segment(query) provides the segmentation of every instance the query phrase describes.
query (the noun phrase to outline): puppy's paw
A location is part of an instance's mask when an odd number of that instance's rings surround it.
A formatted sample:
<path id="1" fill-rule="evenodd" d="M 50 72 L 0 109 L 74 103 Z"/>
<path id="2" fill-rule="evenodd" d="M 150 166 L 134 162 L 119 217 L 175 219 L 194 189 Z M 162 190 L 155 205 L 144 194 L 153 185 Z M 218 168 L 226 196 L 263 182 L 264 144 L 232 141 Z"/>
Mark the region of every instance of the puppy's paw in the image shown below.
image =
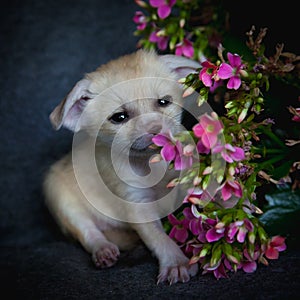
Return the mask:
<path id="1" fill-rule="evenodd" d="M 92 258 L 97 268 L 107 268 L 113 266 L 117 261 L 120 255 L 120 252 L 117 246 L 112 243 L 106 243 L 95 251 L 92 256 Z"/>
<path id="2" fill-rule="evenodd" d="M 191 265 L 187 264 L 183 264 L 185 265 L 171 266 L 165 266 L 160 268 L 160 272 L 158 276 L 157 284 L 161 283 L 166 281 L 167 282 L 171 285 L 177 282 L 185 282 L 189 281 L 191 277 L 196 275 L 198 271 L 198 264 L 193 264 Z"/>

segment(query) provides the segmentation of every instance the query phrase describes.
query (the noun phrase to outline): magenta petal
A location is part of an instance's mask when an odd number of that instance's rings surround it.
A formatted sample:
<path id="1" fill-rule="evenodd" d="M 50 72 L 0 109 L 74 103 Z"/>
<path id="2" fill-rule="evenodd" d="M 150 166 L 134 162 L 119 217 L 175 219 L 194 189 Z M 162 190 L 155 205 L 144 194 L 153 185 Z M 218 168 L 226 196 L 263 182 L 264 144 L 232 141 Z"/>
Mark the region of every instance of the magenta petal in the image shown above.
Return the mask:
<path id="1" fill-rule="evenodd" d="M 165 19 L 166 18 L 170 15 L 171 11 L 171 7 L 165 4 L 166 5 L 161 5 L 158 9 L 158 15 L 161 19 Z"/>
<path id="2" fill-rule="evenodd" d="M 205 68 L 209 68 L 207 69 L 212 68 L 216 67 L 215 66 L 214 64 L 209 61 L 205 61 L 200 64 Z M 206 73 L 206 70 L 205 71 Z"/>
<path id="3" fill-rule="evenodd" d="M 193 127 L 193 131 L 195 135 L 195 136 L 200 138 L 203 134 L 204 132 L 204 130 L 201 124 L 197 124 Z"/>
<path id="4" fill-rule="evenodd" d="M 156 8 L 161 6 L 165 4 L 165 0 L 151 0 L 149 1 L 151 6 L 153 7 L 157 7 Z"/>
<path id="5" fill-rule="evenodd" d="M 277 247 L 285 243 L 285 238 L 281 236 L 277 235 L 278 236 L 273 236 L 271 240 L 271 244 L 273 247 Z"/>
<path id="6" fill-rule="evenodd" d="M 238 227 L 234 226 L 232 226 L 229 230 L 227 234 L 227 235 L 230 239 L 231 240 L 233 239 L 238 230 Z"/>
<path id="7" fill-rule="evenodd" d="M 233 160 L 227 153 L 223 151 L 222 153 L 221 151 L 221 157 L 222 155 L 223 159 L 229 163 L 232 163 L 233 161 Z"/>
<path id="8" fill-rule="evenodd" d="M 282 244 L 284 245 L 278 246 L 276 248 L 279 252 L 284 251 L 285 251 L 287 247 L 286 244 Z"/>
<path id="9" fill-rule="evenodd" d="M 141 18 L 143 17 L 143 13 L 140 11 L 136 11 L 134 17 L 133 16 L 133 21 L 136 23 L 140 23 Z"/>
<path id="10" fill-rule="evenodd" d="M 161 50 L 165 50 L 167 48 L 168 42 L 168 37 L 160 37 L 157 44 L 159 49 Z"/>
<path id="11" fill-rule="evenodd" d="M 230 53 L 229 51 L 227 54 L 227 56 L 231 66 L 234 67 L 240 67 L 241 63 L 241 57 L 239 55 Z"/>
<path id="12" fill-rule="evenodd" d="M 157 135 L 152 138 L 153 143 L 157 145 L 158 146 L 163 146 L 169 142 L 169 139 L 165 136 L 161 134 L 159 134 Z"/>
<path id="13" fill-rule="evenodd" d="M 170 238 L 175 239 L 175 235 L 177 230 L 176 227 L 173 227 L 170 232 L 169 235 Z"/>
<path id="14" fill-rule="evenodd" d="M 233 89 L 237 90 L 240 86 L 241 84 L 241 80 L 239 76 L 234 76 L 230 78 L 227 84 L 227 88 L 229 89 Z"/>
<path id="15" fill-rule="evenodd" d="M 177 219 L 173 214 L 169 214 L 168 217 L 169 222 L 173 225 L 177 225 L 180 224 L 180 221 L 178 220 Z"/>
<path id="16" fill-rule="evenodd" d="M 177 46 L 175 50 L 175 55 L 180 56 L 182 55 L 182 46 Z"/>
<path id="17" fill-rule="evenodd" d="M 217 142 L 217 136 L 213 134 L 207 135 L 209 134 L 206 134 L 202 136 L 202 142 L 206 148 L 210 149 L 214 147 Z"/>
<path id="18" fill-rule="evenodd" d="M 174 169 L 177 170 L 183 170 L 184 168 L 183 162 L 181 157 L 179 156 L 181 155 L 177 155 L 175 158 L 174 163 Z"/>
<path id="19" fill-rule="evenodd" d="M 211 226 L 215 226 L 217 223 L 218 222 L 214 219 L 208 218 L 204 221 L 209 225 Z"/>
<path id="20" fill-rule="evenodd" d="M 201 140 L 199 140 L 197 144 L 197 149 L 198 153 L 203 154 L 208 154 L 210 151 L 210 149 L 206 148 L 203 144 Z"/>
<path id="21" fill-rule="evenodd" d="M 175 150 L 175 146 L 171 144 L 166 144 L 161 150 L 161 155 L 165 161 L 172 161 L 175 157 L 176 153 Z"/>
<path id="22" fill-rule="evenodd" d="M 190 230 L 193 234 L 194 235 L 196 236 L 200 234 L 201 231 L 200 228 L 199 224 L 198 219 L 194 219 L 190 221 L 189 228 Z"/>
<path id="23" fill-rule="evenodd" d="M 224 259 L 224 266 L 229 270 L 233 270 L 233 269 L 230 262 L 226 259 Z"/>
<path id="24" fill-rule="evenodd" d="M 248 231 L 243 227 L 240 227 L 239 231 L 237 235 L 237 241 L 241 243 L 243 243 L 245 240 L 246 235 Z"/>
<path id="25" fill-rule="evenodd" d="M 229 186 L 226 184 L 225 184 L 222 189 L 222 191 L 221 189 L 222 197 L 224 200 L 224 201 L 228 200 L 231 196 L 232 195 L 230 186 Z"/>
<path id="26" fill-rule="evenodd" d="M 231 153 L 231 157 L 236 161 L 239 161 L 244 159 L 245 157 L 244 151 L 243 149 L 239 147 L 235 147 L 235 151 Z"/>
<path id="27" fill-rule="evenodd" d="M 214 271 L 214 275 L 217 279 L 222 278 L 228 278 L 228 276 L 225 269 L 223 264 L 222 264 Z"/>
<path id="28" fill-rule="evenodd" d="M 225 149 L 229 150 L 230 152 L 234 152 L 235 151 L 235 147 L 228 143 L 225 144 Z"/>
<path id="29" fill-rule="evenodd" d="M 279 255 L 279 252 L 275 249 L 272 247 L 268 247 L 266 251 L 265 252 L 265 256 L 269 259 L 278 259 Z"/>
<path id="30" fill-rule="evenodd" d="M 147 24 L 148 23 L 143 23 L 137 26 L 138 31 L 139 30 L 144 30 L 146 28 Z"/>
<path id="31" fill-rule="evenodd" d="M 219 152 L 223 151 L 224 147 L 223 145 L 217 145 L 212 149 L 212 153 L 221 153 Z"/>
<path id="32" fill-rule="evenodd" d="M 224 236 L 224 233 L 217 233 L 214 228 L 211 228 L 211 229 L 207 231 L 206 236 L 206 238 L 208 242 L 212 242 L 217 241 Z"/>
<path id="33" fill-rule="evenodd" d="M 218 73 L 219 78 L 223 79 L 227 79 L 233 76 L 233 69 L 230 65 L 226 63 L 222 63 L 219 68 Z"/>
<path id="34" fill-rule="evenodd" d="M 240 196 L 241 198 L 243 194 L 241 186 L 237 183 L 236 183 L 238 186 L 234 191 L 235 196 L 240 198 Z"/>
<path id="35" fill-rule="evenodd" d="M 247 273 L 254 273 L 252 272 L 256 271 L 257 265 L 255 261 L 251 261 L 253 262 L 247 262 L 243 263 L 243 270 Z"/>
<path id="36" fill-rule="evenodd" d="M 157 42 L 159 39 L 156 33 L 157 32 L 152 32 L 149 37 L 149 41 L 152 42 Z"/>
<path id="37" fill-rule="evenodd" d="M 244 219 L 244 223 L 247 230 L 251 232 L 253 231 L 254 227 L 253 223 L 248 219 Z"/>
<path id="38" fill-rule="evenodd" d="M 186 229 L 184 228 L 177 228 L 176 233 L 175 231 L 175 236 L 176 240 L 177 240 L 182 243 L 184 243 L 188 237 L 188 233 Z"/>
<path id="39" fill-rule="evenodd" d="M 192 45 L 185 45 L 183 48 L 183 52 L 184 56 L 189 57 L 187 58 L 192 58 L 194 55 L 194 49 Z"/>
<path id="40" fill-rule="evenodd" d="M 210 87 L 212 86 L 212 81 L 210 73 L 209 75 L 205 70 L 201 75 L 200 73 L 200 78 L 205 86 Z"/>
<path id="41" fill-rule="evenodd" d="M 183 214 L 187 220 L 194 220 L 194 216 L 192 212 L 190 207 L 187 207 L 183 209 Z"/>

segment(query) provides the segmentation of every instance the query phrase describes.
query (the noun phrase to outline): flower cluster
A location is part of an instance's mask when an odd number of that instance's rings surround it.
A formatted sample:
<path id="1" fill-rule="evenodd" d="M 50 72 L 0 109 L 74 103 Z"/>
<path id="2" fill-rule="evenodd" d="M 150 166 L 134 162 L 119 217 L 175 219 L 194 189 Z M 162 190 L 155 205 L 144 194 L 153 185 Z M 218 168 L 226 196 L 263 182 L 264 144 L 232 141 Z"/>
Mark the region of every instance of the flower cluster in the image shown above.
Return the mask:
<path id="1" fill-rule="evenodd" d="M 241 269 L 247 273 L 253 273 L 257 268 L 257 261 L 268 266 L 268 260 L 277 259 L 280 252 L 286 250 L 285 238 L 276 235 L 269 240 L 264 229 L 251 214 L 246 213 L 244 210 L 232 210 L 222 211 L 218 210 L 208 216 L 198 211 L 196 205 L 189 207 L 185 207 L 182 212 L 182 219 L 178 219 L 174 214 L 167 216 L 172 227 L 169 234 L 174 240 L 176 240 L 187 256 L 190 257 L 190 263 L 199 263 L 203 270 L 203 274 L 208 273 L 213 273 L 216 278 L 224 278 L 228 277 L 228 272 L 236 271 Z"/>
<path id="2" fill-rule="evenodd" d="M 300 140 L 290 139 L 283 142 L 274 131 L 275 120 L 266 113 L 265 108 L 267 102 L 271 79 L 287 82 L 300 89 L 298 62 L 300 57 L 292 53 L 283 52 L 283 45 L 277 45 L 275 55 L 268 57 L 264 54 L 265 47 L 262 43 L 267 31 L 262 28 L 256 37 L 254 26 L 247 34 L 249 40 L 245 43 L 252 55 L 247 59 L 233 50 L 227 52 L 222 43 L 226 19 L 222 9 L 212 6 L 207 11 L 204 5 L 210 1 L 192 0 L 178 1 L 166 0 L 135 1 L 146 13 L 138 10 L 133 19 L 137 26 L 136 35 L 140 37 L 138 47 L 156 50 L 163 53 L 171 53 L 197 60 L 201 65 L 200 70 L 180 80 L 184 87 L 183 98 L 193 93 L 198 93 L 197 104 L 200 106 L 207 103 L 219 112 L 203 113 L 187 131 L 173 135 L 169 132 L 160 133 L 153 138 L 153 142 L 160 150 L 160 154 L 152 161 L 165 160 L 176 170 L 180 170 L 180 177 L 173 179 L 168 185 L 169 189 L 179 184 L 187 191 L 181 208 L 175 213 L 168 216 L 168 221 L 164 225 L 169 234 L 180 246 L 193 263 L 199 263 L 204 273 L 212 273 L 218 278 L 227 277 L 229 271 L 243 270 L 247 272 L 255 272 L 258 262 L 268 265 L 268 259 L 277 259 L 280 251 L 286 250 L 285 238 L 279 235 L 269 237 L 260 218 L 262 211 L 259 206 L 256 189 L 267 182 L 277 185 L 291 181 L 290 173 L 300 169 L 300 162 L 290 159 L 300 144 Z M 290 114 L 289 120 L 296 125 L 300 119 L 299 108 L 294 105 L 287 108 Z M 295 180 L 292 184 L 293 189 L 300 187 L 299 181 Z M 300 134 L 299 127 L 294 132 Z"/>

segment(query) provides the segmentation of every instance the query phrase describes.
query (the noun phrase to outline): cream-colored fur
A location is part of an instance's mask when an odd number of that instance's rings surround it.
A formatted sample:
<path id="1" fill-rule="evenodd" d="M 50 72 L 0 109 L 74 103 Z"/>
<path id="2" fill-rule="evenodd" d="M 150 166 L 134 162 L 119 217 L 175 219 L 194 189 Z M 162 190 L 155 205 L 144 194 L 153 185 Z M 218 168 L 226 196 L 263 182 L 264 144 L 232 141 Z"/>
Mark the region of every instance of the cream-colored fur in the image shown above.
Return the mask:
<path id="1" fill-rule="evenodd" d="M 163 229 L 160 219 L 162 211 L 170 209 L 163 201 L 156 206 L 156 201 L 171 192 L 166 189 L 166 183 L 175 176 L 174 171 L 168 171 L 158 184 L 152 183 L 164 166 L 159 164 L 150 171 L 154 175 L 149 177 L 149 159 L 155 152 L 149 147 L 152 137 L 157 133 L 167 131 L 169 127 L 173 133 L 180 130 L 182 89 L 176 81 L 199 67 L 197 63 L 188 59 L 171 55 L 160 56 L 153 52 L 140 50 L 132 54 L 123 56 L 100 67 L 94 72 L 88 74 L 76 84 L 67 96 L 54 110 L 50 116 L 53 126 L 57 129 L 63 126 L 75 132 L 72 152 L 52 166 L 46 176 L 44 183 L 46 204 L 63 231 L 78 240 L 91 255 L 96 266 L 101 268 L 110 267 L 116 263 L 121 250 L 127 250 L 135 246 L 141 239 L 159 260 L 159 271 L 158 282 L 167 281 L 171 284 L 179 281 L 184 282 L 197 273 L 197 265 L 189 265 L 189 261 L 175 242 L 170 239 Z M 124 121 L 116 122 L 112 117 L 126 112 Z M 168 99 L 166 106 L 157 99 Z"/>

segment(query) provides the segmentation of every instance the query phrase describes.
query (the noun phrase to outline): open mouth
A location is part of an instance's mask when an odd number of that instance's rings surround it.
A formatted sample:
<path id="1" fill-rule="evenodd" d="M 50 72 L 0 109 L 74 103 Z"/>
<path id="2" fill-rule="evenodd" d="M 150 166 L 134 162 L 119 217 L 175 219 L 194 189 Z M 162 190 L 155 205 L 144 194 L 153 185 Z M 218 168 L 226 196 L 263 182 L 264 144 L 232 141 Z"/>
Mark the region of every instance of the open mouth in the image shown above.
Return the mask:
<path id="1" fill-rule="evenodd" d="M 157 148 L 153 142 L 152 139 L 154 136 L 154 134 L 147 133 L 149 134 L 145 134 L 137 138 L 132 144 L 130 150 L 141 152 L 148 151 L 153 151 L 157 149 Z"/>

